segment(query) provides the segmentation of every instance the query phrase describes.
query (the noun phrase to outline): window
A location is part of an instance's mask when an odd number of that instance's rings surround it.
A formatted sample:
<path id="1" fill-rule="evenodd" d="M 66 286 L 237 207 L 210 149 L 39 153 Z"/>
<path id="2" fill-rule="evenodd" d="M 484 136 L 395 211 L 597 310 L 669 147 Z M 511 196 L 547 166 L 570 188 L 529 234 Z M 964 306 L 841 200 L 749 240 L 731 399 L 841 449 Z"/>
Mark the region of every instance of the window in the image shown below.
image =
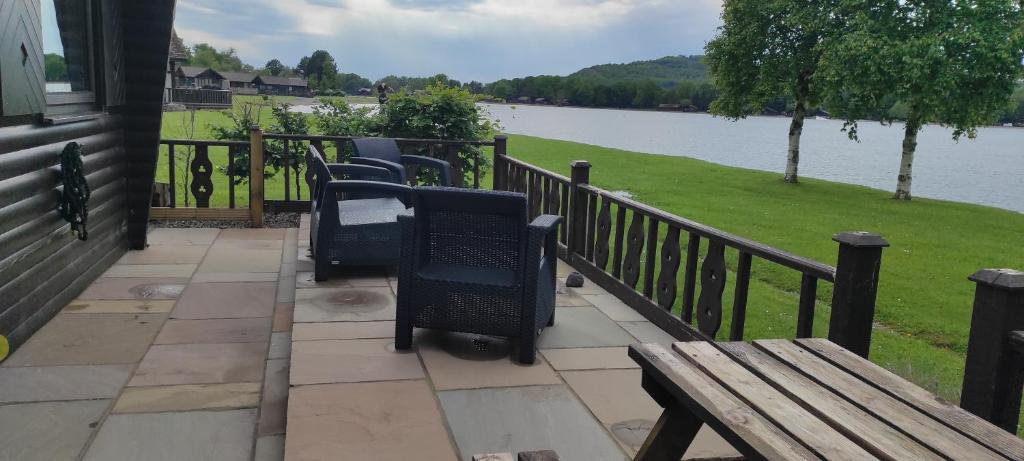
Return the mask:
<path id="1" fill-rule="evenodd" d="M 43 57 L 47 100 L 48 104 L 66 104 L 89 103 L 94 101 L 93 61 L 90 0 L 41 0 Z"/>

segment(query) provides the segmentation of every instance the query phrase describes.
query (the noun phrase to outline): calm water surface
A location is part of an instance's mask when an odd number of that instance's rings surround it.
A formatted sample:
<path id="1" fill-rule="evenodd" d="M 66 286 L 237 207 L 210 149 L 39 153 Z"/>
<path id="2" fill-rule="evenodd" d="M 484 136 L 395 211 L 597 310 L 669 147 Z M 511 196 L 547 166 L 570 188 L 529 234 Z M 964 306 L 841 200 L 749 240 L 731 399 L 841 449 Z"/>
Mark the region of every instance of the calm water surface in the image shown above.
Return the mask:
<path id="1" fill-rule="evenodd" d="M 701 114 L 532 106 L 484 105 L 494 119 L 498 120 L 506 132 L 571 141 L 647 153 L 691 157 L 727 165 L 776 172 L 784 172 L 789 119 L 782 117 L 752 117 L 736 122 Z M 925 127 L 919 135 L 913 183 L 913 195 L 987 205 L 1024 212 L 1024 128 L 980 128 L 977 139 L 953 142 L 950 129 L 932 125 Z M 895 189 L 903 133 L 902 125 L 882 126 L 876 122 L 863 122 L 859 128 L 861 142 L 850 141 L 842 131 L 842 121 L 813 119 L 806 122 L 802 138 L 800 175 L 888 190 Z"/>

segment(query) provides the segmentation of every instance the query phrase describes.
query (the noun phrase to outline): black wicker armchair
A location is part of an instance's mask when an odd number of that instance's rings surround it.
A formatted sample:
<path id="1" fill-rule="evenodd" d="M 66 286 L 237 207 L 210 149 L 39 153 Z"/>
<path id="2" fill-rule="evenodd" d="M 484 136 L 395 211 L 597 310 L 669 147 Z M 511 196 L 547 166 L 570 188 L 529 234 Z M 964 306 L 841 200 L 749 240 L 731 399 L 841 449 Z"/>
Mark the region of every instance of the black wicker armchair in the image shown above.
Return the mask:
<path id="1" fill-rule="evenodd" d="M 326 280 L 331 266 L 396 265 L 400 256 L 400 230 L 397 219 L 398 214 L 406 213 L 411 200 L 412 187 L 394 183 L 392 173 L 384 168 L 363 165 L 341 164 L 327 164 L 319 155 L 313 155 L 316 168 L 310 223 L 310 246 L 313 253 L 315 280 L 320 281 Z"/>
<path id="2" fill-rule="evenodd" d="M 554 322 L 557 227 L 562 218 L 544 214 L 528 224 L 526 197 L 518 193 L 447 188 L 418 187 L 412 197 L 416 215 L 406 214 L 399 216 L 402 233 L 402 254 L 400 259 L 396 326 L 396 349 L 411 348 L 413 327 L 441 329 L 453 331 L 519 338 L 519 362 L 534 363 L 536 337 L 541 328 Z"/>
<path id="3" fill-rule="evenodd" d="M 451 167 L 447 161 L 430 157 L 423 156 L 402 154 L 395 138 L 375 138 L 353 138 L 355 156 L 350 160 L 352 163 L 383 167 L 392 171 L 396 175 L 398 183 L 407 184 L 406 167 L 412 166 L 433 170 L 438 176 L 438 185 L 445 186 L 453 186 Z"/>

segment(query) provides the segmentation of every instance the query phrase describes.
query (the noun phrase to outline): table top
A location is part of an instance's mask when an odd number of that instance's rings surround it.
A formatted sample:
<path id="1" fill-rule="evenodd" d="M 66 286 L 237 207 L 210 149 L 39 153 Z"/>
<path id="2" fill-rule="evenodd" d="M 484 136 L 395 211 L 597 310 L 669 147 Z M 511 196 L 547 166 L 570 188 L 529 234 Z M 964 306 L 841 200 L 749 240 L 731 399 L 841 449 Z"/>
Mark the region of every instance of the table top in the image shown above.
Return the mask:
<path id="1" fill-rule="evenodd" d="M 643 368 L 646 379 L 653 379 L 658 385 L 747 456 L 774 459 L 891 459 L 1024 460 L 1024 441 L 872 363 L 824 339 L 799 339 L 717 343 L 703 342 L 681 342 L 670 345 L 640 344 L 631 346 L 630 354 Z"/>

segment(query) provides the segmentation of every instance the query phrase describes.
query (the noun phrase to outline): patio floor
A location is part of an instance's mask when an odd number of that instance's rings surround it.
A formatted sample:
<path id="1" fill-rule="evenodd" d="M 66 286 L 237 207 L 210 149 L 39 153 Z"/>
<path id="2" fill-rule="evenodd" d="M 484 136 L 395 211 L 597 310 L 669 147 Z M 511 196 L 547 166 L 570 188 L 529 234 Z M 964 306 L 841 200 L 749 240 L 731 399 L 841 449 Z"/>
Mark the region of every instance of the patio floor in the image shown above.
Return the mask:
<path id="1" fill-rule="evenodd" d="M 553 449 L 566 461 L 624 460 L 635 452 L 661 411 L 640 387 L 640 371 L 626 355 L 626 345 L 635 342 L 667 342 L 672 339 L 606 292 L 587 281 L 583 288 L 560 288 L 555 324 L 540 335 L 538 361 L 530 367 L 514 363 L 505 339 L 417 330 L 412 352 L 393 350 L 396 279 L 383 271 L 349 272 L 322 284 L 312 281 L 312 261 L 307 257 L 308 220 L 304 217 L 301 229 L 153 229 L 148 250 L 129 253 L 0 366 L 0 460 L 186 460 L 326 460 L 469 459 L 473 454 Z M 704 429 L 686 458 L 730 457 L 737 454 L 712 432 Z M 558 270 L 561 279 L 570 269 L 563 264 Z"/>

